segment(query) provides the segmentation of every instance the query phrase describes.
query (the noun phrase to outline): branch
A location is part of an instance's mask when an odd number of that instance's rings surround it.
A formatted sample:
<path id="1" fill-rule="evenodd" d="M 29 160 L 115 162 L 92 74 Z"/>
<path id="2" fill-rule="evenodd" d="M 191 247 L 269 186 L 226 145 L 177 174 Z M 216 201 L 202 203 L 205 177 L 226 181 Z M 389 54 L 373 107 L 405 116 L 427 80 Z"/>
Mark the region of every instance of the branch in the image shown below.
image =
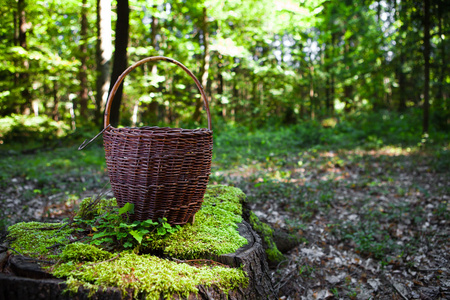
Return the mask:
<path id="1" fill-rule="evenodd" d="M 12 250 L 18 254 L 22 256 L 25 256 L 19 252 L 12 247 L 8 246 L 0 245 L 0 247 L 1 247 L 5 249 Z"/>
<path id="2" fill-rule="evenodd" d="M 178 263 L 182 263 L 199 262 L 205 262 L 218 265 L 229 268 L 231 267 L 229 266 L 216 261 L 209 259 L 199 259 L 185 260 L 181 260 L 174 258 L 172 258 L 172 260 Z"/>

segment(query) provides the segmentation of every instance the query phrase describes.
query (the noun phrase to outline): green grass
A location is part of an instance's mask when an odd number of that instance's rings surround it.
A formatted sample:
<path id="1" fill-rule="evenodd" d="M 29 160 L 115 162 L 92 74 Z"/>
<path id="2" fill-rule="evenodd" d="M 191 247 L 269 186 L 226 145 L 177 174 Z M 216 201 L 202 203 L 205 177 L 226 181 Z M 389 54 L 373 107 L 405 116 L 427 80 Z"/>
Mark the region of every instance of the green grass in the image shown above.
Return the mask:
<path id="1" fill-rule="evenodd" d="M 337 202 L 334 191 L 338 187 L 360 192 L 370 199 L 391 194 L 394 187 L 397 197 L 406 197 L 412 192 L 420 193 L 427 198 L 433 195 L 419 183 L 408 186 L 395 186 L 395 180 L 398 170 L 413 172 L 414 168 L 407 161 L 426 161 L 429 168 L 426 172 L 448 173 L 450 168 L 449 133 L 432 130 L 428 137 L 423 137 L 420 128 L 420 115 L 415 111 L 403 115 L 387 112 L 354 115 L 340 120 L 335 126 L 325 128 L 318 122 L 310 121 L 288 127 L 275 125 L 254 129 L 229 125 L 217 126 L 214 133 L 213 167 L 209 182 L 235 185 L 245 191 L 250 202 L 261 204 L 275 202 L 285 211 L 295 216 L 285 221 L 293 231 L 306 229 L 308 224 L 318 215 L 327 215 Z M 27 200 L 40 195 L 46 197 L 59 193 L 70 193 L 79 194 L 85 190 L 102 187 L 106 178 L 104 152 L 99 142 L 82 151 L 75 150 L 81 142 L 73 136 L 61 142 L 69 147 L 60 147 L 50 151 L 40 151 L 25 156 L 16 150 L 22 148 L 21 144 L 2 145 L 0 161 L 0 188 L 5 189 L 17 185 L 32 184 L 34 188 L 23 192 L 22 197 Z M 385 262 L 391 257 L 413 253 L 417 245 L 417 239 L 413 236 L 400 248 L 397 238 L 386 224 L 400 224 L 405 218 L 410 220 L 415 228 L 420 227 L 427 213 L 419 206 L 411 206 L 406 203 L 394 204 L 380 211 L 365 205 L 366 199 L 360 199 L 358 206 L 347 209 L 358 212 L 364 223 L 358 224 L 329 219 L 333 234 L 348 243 L 353 242 L 357 251 Z M 356 181 L 339 178 L 339 174 L 327 171 L 335 169 L 341 170 L 356 168 L 361 170 Z M 441 203 L 430 212 L 440 220 L 449 220 L 448 203 Z M 395 155 L 368 155 L 371 150 L 395 153 Z M 450 191 L 447 185 L 438 188 L 439 195 L 448 195 Z M 5 219 L 0 214 L 0 227 L 5 225 Z M 383 170 L 377 171 L 377 165 L 383 166 Z M 343 199 L 339 205 L 346 205 Z M 332 155 L 324 156 L 325 152 Z"/>
<path id="2" fill-rule="evenodd" d="M 2 183 L 2 187 L 7 187 L 10 183 L 11 179 L 17 177 L 25 180 L 34 182 L 41 195 L 48 195 L 54 193 L 62 187 L 80 189 L 84 187 L 91 187 L 97 184 L 104 173 L 105 167 L 104 153 L 102 148 L 98 147 L 92 147 L 83 151 L 79 151 L 75 147 L 71 148 L 60 148 L 50 151 L 44 151 L 29 155 L 11 155 L 0 159 L 0 180 Z"/>

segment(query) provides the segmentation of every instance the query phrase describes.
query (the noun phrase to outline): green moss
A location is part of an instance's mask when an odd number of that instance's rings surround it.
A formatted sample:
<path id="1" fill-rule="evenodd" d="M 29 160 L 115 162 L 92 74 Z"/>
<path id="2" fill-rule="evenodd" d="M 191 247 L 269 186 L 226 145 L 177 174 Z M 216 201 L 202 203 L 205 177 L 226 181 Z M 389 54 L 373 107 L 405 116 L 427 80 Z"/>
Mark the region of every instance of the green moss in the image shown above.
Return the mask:
<path id="1" fill-rule="evenodd" d="M 279 251 L 274 241 L 273 236 L 273 229 L 267 224 L 263 222 L 251 211 L 249 219 L 252 226 L 262 237 L 264 241 L 266 250 L 265 250 L 268 260 L 274 262 L 279 262 L 285 259 L 284 255 Z"/>
<path id="2" fill-rule="evenodd" d="M 149 249 L 162 251 L 167 255 L 185 259 L 190 259 L 202 257 L 212 254 L 219 255 L 235 252 L 239 248 L 247 243 L 247 240 L 237 232 L 238 223 L 242 222 L 242 206 L 241 202 L 245 199 L 245 195 L 240 189 L 227 186 L 220 185 L 216 186 L 210 186 L 206 191 L 202 207 L 195 216 L 195 220 L 194 224 L 188 224 L 184 226 L 177 232 L 162 239 L 157 239 L 146 245 Z"/>
<path id="3" fill-rule="evenodd" d="M 58 244 L 68 244 L 69 242 L 68 238 L 73 231 L 70 227 L 62 228 L 64 224 L 56 223 L 23 222 L 12 225 L 8 229 L 8 237 L 11 241 L 10 245 L 21 254 L 31 257 L 43 257 L 47 256 L 51 258 L 56 255 L 55 248 L 46 248 Z"/>
<path id="4" fill-rule="evenodd" d="M 76 292 L 80 286 L 89 289 L 91 294 L 102 287 L 118 287 L 124 294 L 132 289 L 135 297 L 143 293 L 148 299 L 160 299 L 161 295 L 168 298 L 175 295 L 187 297 L 191 293 L 198 294 L 198 285 L 213 286 L 226 293 L 240 286 L 246 287 L 249 281 L 244 271 L 240 269 L 217 266 L 195 266 L 159 258 L 148 254 L 139 255 L 131 250 L 113 254 L 91 245 L 79 243 L 68 244 L 69 236 L 76 233 L 74 228 L 60 229 L 65 224 L 57 224 L 32 222 L 16 224 L 10 227 L 9 237 L 14 240 L 12 245 L 19 251 L 26 255 L 44 257 L 50 254 L 61 262 L 47 269 L 57 277 L 65 278 L 69 291 Z M 174 234 L 161 238 L 149 235 L 144 238 L 140 250 L 161 251 L 166 255 L 180 259 L 198 258 L 235 252 L 239 248 L 247 243 L 246 239 L 239 235 L 237 223 L 242 222 L 242 202 L 245 198 L 245 194 L 237 188 L 224 186 L 210 186 L 206 191 L 202 208 L 196 215 L 194 224 L 187 224 Z M 82 216 L 91 218 L 108 211 L 116 204 L 114 199 L 101 201 L 100 208 L 89 207 L 90 199 L 85 199 L 80 206 L 79 218 Z M 65 245 L 61 253 L 49 253 L 48 247 L 58 243 Z"/>
<path id="5" fill-rule="evenodd" d="M 95 264 L 77 265 L 71 262 L 61 264 L 55 267 L 52 274 L 58 277 L 70 277 L 67 281 L 70 290 L 76 291 L 81 284 L 87 288 L 96 288 L 102 286 L 117 287 L 125 294 L 128 289 L 134 290 L 134 297 L 141 293 L 149 299 L 160 299 L 161 294 L 167 297 L 177 295 L 186 297 L 191 293 L 198 293 L 197 285 L 214 286 L 227 293 L 241 285 L 245 287 L 249 283 L 245 273 L 240 269 L 221 267 L 196 267 L 183 263 L 179 263 L 149 255 L 138 255 L 130 251 L 121 253 L 119 258 Z"/>
<path id="6" fill-rule="evenodd" d="M 92 262 L 105 260 L 114 257 L 112 253 L 102 250 L 92 245 L 75 242 L 77 243 L 70 244 L 65 247 L 60 256 L 59 256 L 61 260 L 68 262 L 69 261 L 81 262 L 86 261 L 92 261 Z"/>

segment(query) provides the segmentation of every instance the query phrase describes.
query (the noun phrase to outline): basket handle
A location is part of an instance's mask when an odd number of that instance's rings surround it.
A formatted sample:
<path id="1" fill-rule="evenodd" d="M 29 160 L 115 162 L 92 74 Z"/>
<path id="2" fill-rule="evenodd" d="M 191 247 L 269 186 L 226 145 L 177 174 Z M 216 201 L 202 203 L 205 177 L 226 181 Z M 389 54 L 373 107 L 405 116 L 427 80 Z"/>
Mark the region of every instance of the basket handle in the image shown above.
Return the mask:
<path id="1" fill-rule="evenodd" d="M 120 85 L 124 79 L 124 77 L 128 74 L 134 69 L 143 64 L 147 62 L 154 61 L 162 60 L 170 62 L 182 68 L 194 81 L 196 85 L 199 90 L 205 105 L 208 121 L 208 129 L 211 130 L 211 117 L 207 98 L 204 90 L 200 82 L 190 70 L 185 66 L 181 63 L 173 59 L 167 57 L 161 56 L 154 56 L 145 58 L 135 63 L 129 67 L 119 76 L 112 89 L 107 100 L 104 117 L 104 130 L 110 125 L 110 111 L 113 99 Z"/>

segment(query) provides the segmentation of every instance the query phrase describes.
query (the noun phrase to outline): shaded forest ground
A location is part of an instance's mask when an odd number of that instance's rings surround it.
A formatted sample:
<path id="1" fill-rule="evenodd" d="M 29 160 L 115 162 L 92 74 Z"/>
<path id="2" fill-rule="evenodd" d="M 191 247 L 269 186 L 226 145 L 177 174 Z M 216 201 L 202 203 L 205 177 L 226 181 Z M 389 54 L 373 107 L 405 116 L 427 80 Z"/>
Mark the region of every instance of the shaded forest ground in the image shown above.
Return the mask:
<path id="1" fill-rule="evenodd" d="M 211 183 L 224 183 L 240 187 L 247 195 L 250 206 L 261 219 L 274 227 L 298 236 L 302 243 L 285 254 L 285 260 L 272 266 L 273 283 L 281 299 L 450 299 L 450 184 L 450 158 L 447 134 L 433 135 L 424 140 L 405 124 L 397 120 L 389 123 L 378 122 L 371 126 L 342 124 L 332 129 L 311 123 L 295 126 L 253 131 L 231 127 L 217 133 Z M 60 219 L 72 214 L 80 198 L 97 195 L 107 182 L 103 150 L 98 144 L 81 152 L 76 151 L 76 142 L 63 142 L 67 146 L 23 155 L 18 147 L 4 150 L 0 159 L 1 203 L 0 222 L 3 230 L 9 225 L 20 221 Z"/>

